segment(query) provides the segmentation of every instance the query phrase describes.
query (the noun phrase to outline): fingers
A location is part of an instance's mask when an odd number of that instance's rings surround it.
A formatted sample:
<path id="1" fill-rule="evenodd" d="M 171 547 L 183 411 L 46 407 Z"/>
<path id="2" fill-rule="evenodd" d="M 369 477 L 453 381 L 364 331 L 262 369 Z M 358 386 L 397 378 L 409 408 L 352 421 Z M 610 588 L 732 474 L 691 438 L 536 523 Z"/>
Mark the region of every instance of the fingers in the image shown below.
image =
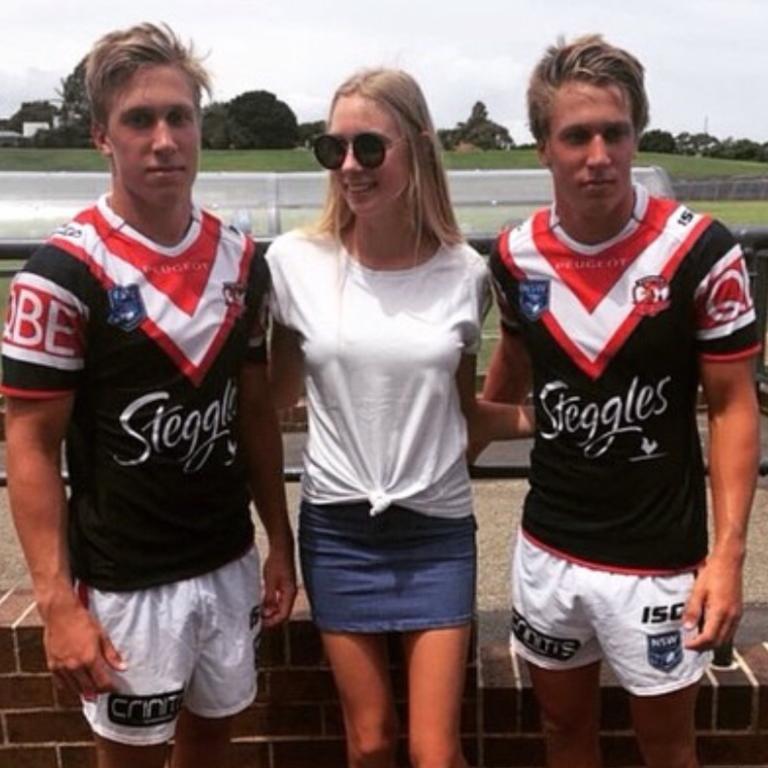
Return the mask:
<path id="1" fill-rule="evenodd" d="M 67 690 L 76 695 L 86 698 L 93 698 L 98 694 L 116 690 L 115 685 L 106 662 L 102 659 L 96 659 L 89 664 L 75 667 L 60 667 L 51 671 L 58 686 Z"/>
<path id="2" fill-rule="evenodd" d="M 111 670 L 123 671 L 125 667 L 122 657 L 106 634 L 96 621 L 89 617 L 88 621 L 80 625 L 79 631 L 68 635 L 55 631 L 46 631 L 45 643 L 48 666 L 59 686 L 75 694 L 89 698 L 101 693 L 116 690 Z"/>
<path id="3" fill-rule="evenodd" d="M 688 639 L 686 645 L 689 649 L 702 651 L 709 650 L 729 642 L 732 640 L 738 625 L 740 615 L 739 611 L 714 608 L 707 608 L 703 625 L 698 633 Z"/>
<path id="4" fill-rule="evenodd" d="M 123 671 L 126 669 L 126 665 L 121 655 L 112 643 L 109 637 L 104 634 L 101 639 L 101 649 L 103 657 L 109 666 L 114 669 L 119 671 Z"/>
<path id="5" fill-rule="evenodd" d="M 700 651 L 709 650 L 732 640 L 741 617 L 741 603 L 739 599 L 728 594 L 724 595 L 707 587 L 707 582 L 703 579 L 697 579 L 683 615 L 683 628 L 687 636 L 685 644 L 688 649 Z"/>
<path id="6" fill-rule="evenodd" d="M 683 630 L 689 639 L 685 642 L 687 647 L 695 647 L 691 645 L 696 637 L 696 629 L 700 627 L 703 616 L 704 606 L 704 591 L 697 580 L 687 602 L 683 616 Z"/>
<path id="7" fill-rule="evenodd" d="M 285 621 L 290 617 L 297 591 L 294 581 L 282 582 L 279 586 L 271 587 L 265 583 L 265 593 L 262 605 L 262 618 L 264 627 L 268 628 L 276 626 Z"/>

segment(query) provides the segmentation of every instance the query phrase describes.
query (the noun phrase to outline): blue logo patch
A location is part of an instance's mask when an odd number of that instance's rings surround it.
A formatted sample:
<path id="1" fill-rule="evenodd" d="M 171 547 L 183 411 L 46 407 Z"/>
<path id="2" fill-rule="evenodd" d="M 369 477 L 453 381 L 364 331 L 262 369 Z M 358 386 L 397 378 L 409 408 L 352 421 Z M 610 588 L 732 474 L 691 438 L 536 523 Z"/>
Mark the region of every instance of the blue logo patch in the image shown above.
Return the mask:
<path id="1" fill-rule="evenodd" d="M 683 645 L 680 629 L 668 632 L 647 636 L 648 646 L 648 661 L 651 666 L 664 672 L 670 672 L 683 661 Z"/>
<path id="2" fill-rule="evenodd" d="M 533 279 L 522 281 L 519 286 L 519 307 L 525 317 L 532 321 L 536 321 L 545 310 L 549 308 L 550 288 L 550 281 L 543 279 Z"/>
<path id="3" fill-rule="evenodd" d="M 115 286 L 108 291 L 108 297 L 110 309 L 107 322 L 126 331 L 131 331 L 139 326 L 146 316 L 146 312 L 137 284 L 133 284 L 126 286 Z"/>

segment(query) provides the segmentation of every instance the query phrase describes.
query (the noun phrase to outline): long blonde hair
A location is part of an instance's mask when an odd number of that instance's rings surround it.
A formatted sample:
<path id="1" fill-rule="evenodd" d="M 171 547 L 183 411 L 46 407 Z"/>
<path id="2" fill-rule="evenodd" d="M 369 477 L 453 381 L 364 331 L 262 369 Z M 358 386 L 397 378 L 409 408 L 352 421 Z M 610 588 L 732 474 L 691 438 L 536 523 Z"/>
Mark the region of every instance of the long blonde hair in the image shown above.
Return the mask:
<path id="1" fill-rule="evenodd" d="M 358 71 L 339 86 L 334 95 L 329 112 L 329 123 L 338 100 L 353 95 L 372 100 L 387 110 L 395 119 L 408 147 L 410 177 L 406 192 L 410 224 L 416 234 L 417 242 L 432 237 L 443 244 L 454 244 L 464 241 L 450 202 L 447 179 L 442 165 L 439 143 L 423 93 L 414 78 L 404 71 L 396 69 L 378 68 Z M 338 242 L 354 223 L 354 215 L 347 204 L 335 174 L 331 174 L 324 207 L 319 219 L 311 229 L 314 234 L 330 236 Z"/>

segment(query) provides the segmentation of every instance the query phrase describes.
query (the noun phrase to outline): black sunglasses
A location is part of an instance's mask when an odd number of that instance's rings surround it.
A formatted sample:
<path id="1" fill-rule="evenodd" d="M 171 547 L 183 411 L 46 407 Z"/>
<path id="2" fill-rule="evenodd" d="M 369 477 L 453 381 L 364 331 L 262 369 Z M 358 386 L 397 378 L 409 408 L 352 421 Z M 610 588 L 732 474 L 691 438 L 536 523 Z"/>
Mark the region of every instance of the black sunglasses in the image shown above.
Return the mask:
<path id="1" fill-rule="evenodd" d="M 393 141 L 379 134 L 371 132 L 362 132 L 349 139 L 330 134 L 323 134 L 316 139 L 313 146 L 315 156 L 320 165 L 329 170 L 337 170 L 341 168 L 347 155 L 350 144 L 355 158 L 359 165 L 367 169 L 375 169 L 382 165 L 386 156 L 387 149 L 402 140 Z"/>

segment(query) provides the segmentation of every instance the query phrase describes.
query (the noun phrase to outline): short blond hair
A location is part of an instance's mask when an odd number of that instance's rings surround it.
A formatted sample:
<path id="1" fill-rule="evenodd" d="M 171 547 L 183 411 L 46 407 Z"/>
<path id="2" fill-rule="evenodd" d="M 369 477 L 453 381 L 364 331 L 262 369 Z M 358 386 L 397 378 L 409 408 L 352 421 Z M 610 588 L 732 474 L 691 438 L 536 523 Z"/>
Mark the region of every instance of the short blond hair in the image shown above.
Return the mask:
<path id="1" fill-rule="evenodd" d="M 203 90 L 210 95 L 211 91 L 210 77 L 200 58 L 195 54 L 193 44 L 185 45 L 171 28 L 166 24 L 157 25 L 147 22 L 122 30 L 116 30 L 105 35 L 94 44 L 87 58 L 85 78 L 93 122 L 103 125 L 107 122 L 111 101 L 116 92 L 142 67 L 169 65 L 178 67 L 188 79 L 193 92 L 196 108 L 200 111 Z"/>
<path id="2" fill-rule="evenodd" d="M 329 123 L 337 103 L 342 97 L 359 96 L 375 102 L 393 116 L 408 146 L 410 176 L 406 193 L 411 224 L 419 239 L 430 235 L 445 244 L 454 244 L 464 240 L 451 205 L 447 179 L 442 163 L 440 146 L 423 92 L 413 77 L 400 69 L 377 68 L 358 71 L 339 86 L 333 97 L 329 112 Z M 323 211 L 313 231 L 341 240 L 342 234 L 354 223 L 354 215 L 346 201 L 336 178 L 332 175 Z"/>
<path id="3" fill-rule="evenodd" d="M 649 121 L 649 106 L 644 84 L 644 68 L 633 55 L 606 42 L 601 35 L 593 34 L 580 37 L 568 44 L 561 38 L 556 45 L 550 47 L 534 69 L 529 84 L 527 96 L 530 130 L 539 145 L 548 138 L 552 108 L 555 92 L 568 81 L 584 82 L 603 87 L 613 85 L 618 86 L 629 100 L 630 108 L 635 135 L 639 137 Z"/>

